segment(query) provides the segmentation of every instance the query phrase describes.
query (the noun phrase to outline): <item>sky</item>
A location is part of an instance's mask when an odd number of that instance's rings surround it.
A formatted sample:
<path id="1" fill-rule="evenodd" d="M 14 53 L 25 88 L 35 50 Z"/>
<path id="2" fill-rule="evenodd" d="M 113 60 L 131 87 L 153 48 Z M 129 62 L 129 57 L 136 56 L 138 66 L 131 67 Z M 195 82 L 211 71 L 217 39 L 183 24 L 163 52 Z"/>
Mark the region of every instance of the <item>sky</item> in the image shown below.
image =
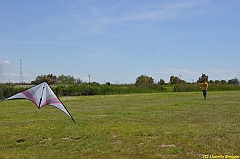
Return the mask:
<path id="1" fill-rule="evenodd" d="M 22 74 L 24 82 L 30 82 L 40 75 L 52 74 L 57 76 L 62 75 L 70 75 L 87 82 L 90 76 L 90 82 L 123 84 L 135 83 L 138 76 L 145 75 L 152 77 L 157 82 L 162 79 L 169 83 L 170 76 L 176 76 L 188 82 L 196 82 L 202 73 L 208 74 L 210 80 L 229 80 L 235 78 L 240 79 L 240 6 L 240 0 L 120 0 L 56 0 L 52 1 L 46 0 L 0 0 L 0 82 L 20 82 Z"/>

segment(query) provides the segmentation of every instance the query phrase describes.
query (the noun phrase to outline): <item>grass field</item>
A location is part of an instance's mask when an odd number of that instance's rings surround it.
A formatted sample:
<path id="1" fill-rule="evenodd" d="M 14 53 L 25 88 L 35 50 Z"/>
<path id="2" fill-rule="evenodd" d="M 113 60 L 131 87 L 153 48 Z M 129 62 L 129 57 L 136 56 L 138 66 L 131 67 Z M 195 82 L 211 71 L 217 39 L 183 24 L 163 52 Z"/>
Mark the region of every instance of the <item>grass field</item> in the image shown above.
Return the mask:
<path id="1" fill-rule="evenodd" d="M 128 159 L 141 158 L 161 158 L 172 159 L 176 158 L 193 159 L 206 157 L 205 155 L 219 155 L 240 156 L 240 91 L 230 91 L 222 92 L 208 92 L 208 99 L 204 101 L 201 92 L 176 93 L 172 92 L 167 93 L 114 95 L 94 96 L 60 97 L 61 100 L 66 106 L 76 122 L 75 124 L 69 117 L 59 110 L 53 107 L 46 106 L 39 109 L 31 102 L 27 100 L 17 100 L 5 101 L 0 103 L 0 158 L 70 158 L 114 158 L 119 159 L 124 158 Z"/>

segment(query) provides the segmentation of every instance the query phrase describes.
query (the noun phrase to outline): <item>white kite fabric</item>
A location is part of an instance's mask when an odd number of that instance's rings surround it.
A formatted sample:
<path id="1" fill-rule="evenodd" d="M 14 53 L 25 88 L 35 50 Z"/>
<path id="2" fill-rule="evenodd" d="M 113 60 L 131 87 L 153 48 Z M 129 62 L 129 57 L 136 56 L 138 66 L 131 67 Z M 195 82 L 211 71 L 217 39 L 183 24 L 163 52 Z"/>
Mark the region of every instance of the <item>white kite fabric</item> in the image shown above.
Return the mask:
<path id="1" fill-rule="evenodd" d="M 52 90 L 46 82 L 44 82 L 42 83 L 24 91 L 14 95 L 6 99 L 6 100 L 17 99 L 27 99 L 32 101 L 39 109 L 44 106 L 47 105 L 53 106 L 61 110 L 65 113 L 75 122 L 75 121 L 66 108 Z"/>

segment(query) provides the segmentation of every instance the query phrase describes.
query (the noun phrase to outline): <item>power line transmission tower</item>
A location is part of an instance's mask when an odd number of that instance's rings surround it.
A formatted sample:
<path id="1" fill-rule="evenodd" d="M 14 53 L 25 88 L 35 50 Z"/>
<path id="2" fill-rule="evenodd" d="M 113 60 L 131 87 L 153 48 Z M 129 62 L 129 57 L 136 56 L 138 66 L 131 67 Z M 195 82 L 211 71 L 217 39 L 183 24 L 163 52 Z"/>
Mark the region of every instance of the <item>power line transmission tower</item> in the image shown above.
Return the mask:
<path id="1" fill-rule="evenodd" d="M 22 64 L 22 60 L 20 58 L 20 70 L 19 79 L 19 83 L 23 83 L 23 77 Z"/>

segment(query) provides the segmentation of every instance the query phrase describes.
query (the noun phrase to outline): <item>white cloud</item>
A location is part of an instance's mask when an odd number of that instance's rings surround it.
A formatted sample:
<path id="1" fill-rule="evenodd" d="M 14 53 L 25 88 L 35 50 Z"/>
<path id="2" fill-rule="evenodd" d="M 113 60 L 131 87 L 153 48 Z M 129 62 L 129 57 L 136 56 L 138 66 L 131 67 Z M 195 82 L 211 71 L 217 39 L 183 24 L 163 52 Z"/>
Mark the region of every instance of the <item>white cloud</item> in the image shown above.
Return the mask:
<path id="1" fill-rule="evenodd" d="M 124 26 L 129 26 L 128 23 L 135 23 L 140 21 L 148 23 L 150 22 L 154 23 L 163 21 L 168 20 L 185 18 L 192 17 L 199 14 L 201 8 L 206 6 L 211 2 L 208 0 L 188 0 L 179 2 L 174 1 L 164 2 L 160 1 L 157 3 L 152 3 L 147 1 L 142 3 L 133 3 L 128 1 L 120 2 L 111 6 L 101 8 L 102 5 L 98 4 L 98 3 L 94 5 L 85 3 L 86 2 L 78 3 L 74 2 L 71 4 L 66 5 L 64 14 L 59 15 L 54 17 L 50 17 L 44 21 L 37 23 L 35 27 L 40 28 L 55 29 L 59 27 L 64 26 L 68 28 L 73 28 L 74 31 L 69 35 L 65 35 L 62 37 L 70 36 L 75 37 L 80 35 L 89 34 L 100 34 L 104 33 L 109 32 L 109 28 L 116 27 L 120 28 Z M 84 5 L 86 9 L 81 9 Z"/>
<path id="2" fill-rule="evenodd" d="M 171 74 L 197 74 L 197 72 L 189 71 L 191 70 L 177 69 L 165 69 L 163 70 L 157 71 L 156 73 Z"/>
<path id="3" fill-rule="evenodd" d="M 125 20 L 129 20 L 134 21 L 139 20 L 143 20 L 150 21 L 148 20 L 155 21 L 161 21 L 163 20 L 175 18 L 180 16 L 185 17 L 186 17 L 186 14 L 184 13 L 188 13 L 192 15 L 195 13 L 198 14 L 198 13 L 196 10 L 190 10 L 194 8 L 203 6 L 209 3 L 209 1 L 183 1 L 181 2 L 169 2 L 165 3 L 149 4 L 142 4 L 138 6 L 137 11 L 138 12 L 134 12 L 131 14 L 125 14 Z M 185 12 L 188 10 L 189 10 L 191 11 L 189 12 Z"/>
<path id="4" fill-rule="evenodd" d="M 3 61 L 1 62 L 0 63 L 1 64 L 11 64 L 10 61 Z"/>

